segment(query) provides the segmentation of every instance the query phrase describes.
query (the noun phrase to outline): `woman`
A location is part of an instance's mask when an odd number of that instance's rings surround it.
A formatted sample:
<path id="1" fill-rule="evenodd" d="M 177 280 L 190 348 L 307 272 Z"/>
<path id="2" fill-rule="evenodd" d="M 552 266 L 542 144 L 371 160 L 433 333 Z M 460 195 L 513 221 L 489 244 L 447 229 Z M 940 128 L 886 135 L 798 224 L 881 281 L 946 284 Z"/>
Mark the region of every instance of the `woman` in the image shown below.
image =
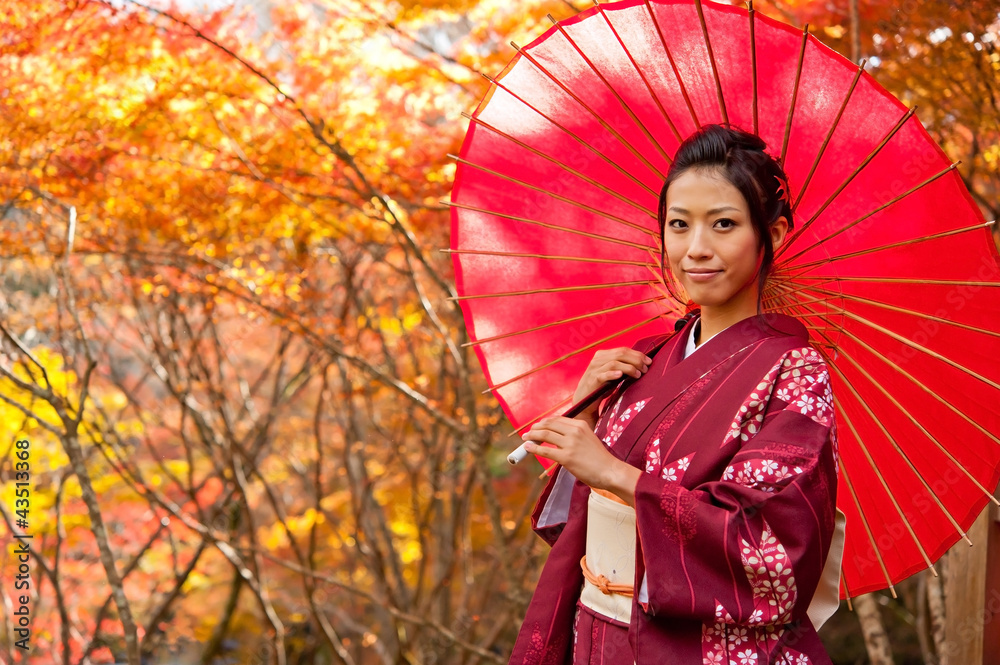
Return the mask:
<path id="1" fill-rule="evenodd" d="M 544 418 L 524 434 L 527 450 L 561 465 L 541 496 L 532 517 L 534 529 L 553 546 L 514 648 L 511 664 L 558 663 L 720 663 L 744 665 L 830 663 L 813 625 L 826 619 L 807 612 L 818 586 L 836 602 L 839 551 L 823 574 L 835 529 L 837 456 L 828 370 L 799 321 L 780 315 L 761 316 L 761 290 L 793 221 L 785 176 L 760 138 L 734 128 L 708 124 L 680 145 L 660 194 L 658 221 L 669 271 L 700 311 L 652 357 L 645 354 L 661 339 L 641 340 L 635 348 L 598 351 L 577 387 L 577 401 L 604 383 L 631 377 L 633 381 L 604 401 L 599 418 L 595 408 L 578 418 Z"/>

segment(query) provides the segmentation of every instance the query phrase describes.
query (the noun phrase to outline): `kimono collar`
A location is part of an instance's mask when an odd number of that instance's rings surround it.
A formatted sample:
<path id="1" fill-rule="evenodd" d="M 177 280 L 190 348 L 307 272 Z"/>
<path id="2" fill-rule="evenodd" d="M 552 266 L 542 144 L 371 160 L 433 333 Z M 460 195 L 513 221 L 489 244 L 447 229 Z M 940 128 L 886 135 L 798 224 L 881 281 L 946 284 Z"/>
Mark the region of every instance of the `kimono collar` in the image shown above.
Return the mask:
<path id="1" fill-rule="evenodd" d="M 702 351 L 698 355 L 702 360 L 713 364 L 755 342 L 774 337 L 800 337 L 802 345 L 809 345 L 809 336 L 805 326 L 797 319 L 783 314 L 768 313 L 749 317 L 731 325 L 695 347 L 694 342 L 694 329 L 700 325 L 700 316 L 693 317 L 681 331 L 687 337 L 680 337 L 687 343 L 674 345 L 673 364 L 686 360 L 695 350 Z"/>
<path id="2" fill-rule="evenodd" d="M 690 327 L 690 331 L 688 335 L 683 357 L 686 359 L 688 357 L 704 344 L 720 333 L 713 335 L 700 344 L 696 344 L 695 339 L 697 336 L 700 329 L 700 321 L 696 321 L 694 325 Z"/>

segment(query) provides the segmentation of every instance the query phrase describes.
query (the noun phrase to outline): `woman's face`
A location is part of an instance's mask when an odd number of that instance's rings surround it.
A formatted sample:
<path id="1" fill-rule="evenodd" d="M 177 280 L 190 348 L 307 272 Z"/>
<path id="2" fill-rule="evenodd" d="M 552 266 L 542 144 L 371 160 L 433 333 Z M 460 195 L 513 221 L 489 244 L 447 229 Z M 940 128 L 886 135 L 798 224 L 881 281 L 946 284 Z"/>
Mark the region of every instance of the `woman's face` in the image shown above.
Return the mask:
<path id="1" fill-rule="evenodd" d="M 740 192 L 716 169 L 692 168 L 672 182 L 667 193 L 667 212 L 664 233 L 665 252 L 673 275 L 682 284 L 691 300 L 703 308 L 717 308 L 745 311 L 748 317 L 757 312 L 757 275 L 762 255 L 762 249 L 754 231 L 747 203 Z"/>

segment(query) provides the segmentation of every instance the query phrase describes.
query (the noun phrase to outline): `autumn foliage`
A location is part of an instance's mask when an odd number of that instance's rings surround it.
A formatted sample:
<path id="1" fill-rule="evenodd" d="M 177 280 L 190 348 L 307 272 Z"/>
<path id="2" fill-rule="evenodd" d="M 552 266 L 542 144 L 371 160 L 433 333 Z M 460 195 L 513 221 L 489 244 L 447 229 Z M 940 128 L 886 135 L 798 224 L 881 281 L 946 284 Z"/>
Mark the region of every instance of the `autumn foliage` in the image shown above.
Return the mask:
<path id="1" fill-rule="evenodd" d="M 0 649 L 6 662 L 504 663 L 545 549 L 525 520 L 539 486 L 536 467 L 506 467 L 510 428 L 469 351 L 451 280 L 446 200 L 465 124 L 460 114 L 471 109 L 513 52 L 508 42 L 527 43 L 557 19 L 583 9 L 563 0 L 388 2 L 285 1 L 202 11 L 135 2 L 0 0 L 0 447 L 2 571 Z M 904 14 L 879 1 L 861 15 L 863 54 L 881 58 L 873 73 L 909 102 L 922 104 L 921 117 L 962 165 L 973 193 L 995 217 L 1000 178 L 1000 57 L 996 8 L 985 1 Z M 31 650 L 15 648 L 12 534 L 14 528 L 14 440 L 30 440 Z M 797 2 L 758 8 L 795 23 L 814 22 L 817 35 L 847 53 L 846 17 L 830 13 L 825 3 Z"/>

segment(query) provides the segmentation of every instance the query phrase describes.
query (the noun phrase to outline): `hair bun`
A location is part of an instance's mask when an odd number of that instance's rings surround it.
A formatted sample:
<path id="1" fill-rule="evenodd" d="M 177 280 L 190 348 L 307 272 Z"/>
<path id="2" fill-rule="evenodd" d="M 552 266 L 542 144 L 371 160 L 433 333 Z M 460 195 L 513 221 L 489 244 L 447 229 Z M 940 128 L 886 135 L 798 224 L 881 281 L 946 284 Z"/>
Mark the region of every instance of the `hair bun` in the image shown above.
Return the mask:
<path id="1" fill-rule="evenodd" d="M 742 130 L 729 125 L 717 125 L 726 133 L 728 142 L 733 147 L 739 148 L 756 152 L 765 152 L 767 145 L 763 139 L 756 135 Z"/>

